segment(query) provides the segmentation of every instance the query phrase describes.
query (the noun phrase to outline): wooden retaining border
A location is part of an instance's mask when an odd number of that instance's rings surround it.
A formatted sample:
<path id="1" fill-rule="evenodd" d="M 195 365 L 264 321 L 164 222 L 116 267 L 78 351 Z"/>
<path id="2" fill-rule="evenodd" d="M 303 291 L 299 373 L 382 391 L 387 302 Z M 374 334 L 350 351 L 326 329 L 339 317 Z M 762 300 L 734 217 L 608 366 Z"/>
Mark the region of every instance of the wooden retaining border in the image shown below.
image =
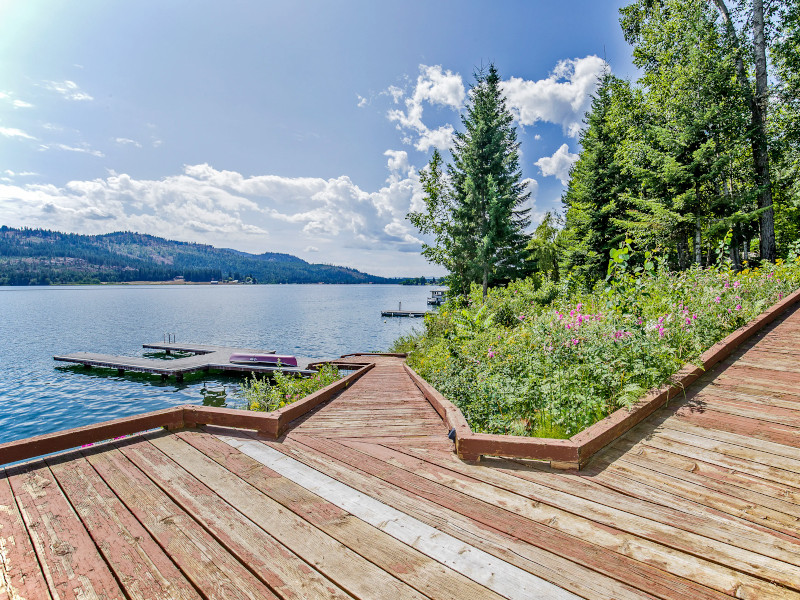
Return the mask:
<path id="1" fill-rule="evenodd" d="M 165 428 L 171 430 L 195 427 L 201 425 L 212 425 L 253 430 L 270 439 L 277 439 L 285 432 L 291 422 L 304 415 L 348 387 L 374 367 L 374 363 L 359 364 L 355 372 L 293 403 L 275 411 L 264 413 L 244 410 L 188 405 L 184 405 L 57 432 L 0 444 L 0 465 L 27 460 L 41 456 L 159 428 Z"/>
<path id="2" fill-rule="evenodd" d="M 684 390 L 706 372 L 730 356 L 738 347 L 792 307 L 800 302 L 800 289 L 790 294 L 744 326 L 735 331 L 700 355 L 701 366 L 688 363 L 670 378 L 670 383 L 652 391 L 630 408 L 621 408 L 607 417 L 568 439 L 536 438 L 520 436 L 477 433 L 473 432 L 460 410 L 406 364 L 405 370 L 450 429 L 455 442 L 456 452 L 463 461 L 479 461 L 482 456 L 497 456 L 547 461 L 555 469 L 579 469 L 587 463 L 591 456 L 635 426 Z"/>

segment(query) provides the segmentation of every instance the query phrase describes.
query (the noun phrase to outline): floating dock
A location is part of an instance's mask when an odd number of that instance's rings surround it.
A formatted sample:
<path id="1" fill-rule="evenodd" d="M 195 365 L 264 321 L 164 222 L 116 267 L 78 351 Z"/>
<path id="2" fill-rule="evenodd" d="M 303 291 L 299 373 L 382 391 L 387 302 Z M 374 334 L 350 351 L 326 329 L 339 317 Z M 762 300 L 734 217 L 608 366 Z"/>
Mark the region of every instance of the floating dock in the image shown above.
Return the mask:
<path id="1" fill-rule="evenodd" d="M 412 317 L 416 318 L 423 317 L 430 311 L 415 311 L 393 310 L 381 311 L 381 316 L 386 317 Z"/>
<path id="2" fill-rule="evenodd" d="M 186 374 L 202 371 L 216 370 L 237 373 L 258 373 L 267 374 L 277 372 L 288 374 L 313 375 L 315 371 L 302 367 L 274 366 L 230 363 L 230 356 L 236 353 L 261 354 L 274 354 L 275 350 L 240 348 L 198 344 L 156 343 L 142 344 L 147 349 L 165 350 L 168 354 L 174 352 L 191 353 L 192 356 L 170 360 L 164 360 L 111 355 L 97 353 L 81 352 L 52 357 L 57 361 L 81 364 L 85 367 L 96 367 L 116 369 L 121 376 L 126 370 L 160 375 L 164 380 L 173 375 L 177 381 L 182 381 Z"/>

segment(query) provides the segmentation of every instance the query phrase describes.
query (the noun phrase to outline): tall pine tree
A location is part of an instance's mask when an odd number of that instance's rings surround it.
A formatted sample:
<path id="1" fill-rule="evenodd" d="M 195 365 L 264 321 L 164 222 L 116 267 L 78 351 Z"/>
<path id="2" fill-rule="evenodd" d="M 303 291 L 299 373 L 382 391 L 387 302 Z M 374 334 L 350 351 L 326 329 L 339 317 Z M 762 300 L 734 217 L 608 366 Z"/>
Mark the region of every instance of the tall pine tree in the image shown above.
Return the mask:
<path id="1" fill-rule="evenodd" d="M 519 164 L 519 146 L 511 112 L 507 108 L 500 86 L 500 78 L 493 64 L 486 71 L 480 70 L 470 91 L 470 100 L 462 120 L 464 131 L 456 133 L 452 153 L 453 162 L 449 164 L 447 183 L 438 173 L 438 154 L 434 155 L 426 176 L 426 213 L 409 213 L 411 222 L 425 233 L 437 233 L 435 246 L 425 246 L 423 253 L 430 259 L 450 269 L 448 282 L 453 292 L 460 294 L 467 293 L 472 283 L 481 284 L 485 298 L 489 287 L 523 276 L 531 268 L 525 261 L 529 236 L 524 230 L 530 223 L 527 210 L 521 207 L 531 194 L 526 190 Z"/>
<path id="2" fill-rule="evenodd" d="M 580 156 L 573 168 L 570 181 L 562 199 L 566 209 L 566 230 L 561 240 L 564 267 L 568 270 L 575 270 L 591 279 L 598 279 L 605 275 L 611 249 L 617 247 L 619 240 L 625 238 L 625 231 L 613 218 L 625 212 L 624 193 L 629 183 L 616 156 L 623 139 L 624 131 L 614 121 L 612 99 L 615 93 L 629 93 L 626 83 L 605 72 L 593 98 L 591 108 L 585 117 L 587 126 L 582 132 L 580 138 L 582 149 Z"/>

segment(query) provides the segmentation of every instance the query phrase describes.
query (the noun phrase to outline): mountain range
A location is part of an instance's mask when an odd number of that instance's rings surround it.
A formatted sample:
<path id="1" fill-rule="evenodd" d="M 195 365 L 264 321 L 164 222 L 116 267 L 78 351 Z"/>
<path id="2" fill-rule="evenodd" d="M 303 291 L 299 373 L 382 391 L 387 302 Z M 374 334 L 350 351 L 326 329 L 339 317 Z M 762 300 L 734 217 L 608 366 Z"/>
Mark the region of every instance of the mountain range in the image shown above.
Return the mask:
<path id="1" fill-rule="evenodd" d="M 348 267 L 310 263 L 290 254 L 268 252 L 261 254 L 254 254 L 202 244 L 176 241 L 132 232 L 118 232 L 101 235 L 84 235 L 29 228 L 15 229 L 3 225 L 0 229 L 0 285 L 35 285 L 146 281 L 162 282 L 182 279 L 188 282 L 236 281 L 252 283 L 397 283 L 402 279 L 373 276 Z"/>

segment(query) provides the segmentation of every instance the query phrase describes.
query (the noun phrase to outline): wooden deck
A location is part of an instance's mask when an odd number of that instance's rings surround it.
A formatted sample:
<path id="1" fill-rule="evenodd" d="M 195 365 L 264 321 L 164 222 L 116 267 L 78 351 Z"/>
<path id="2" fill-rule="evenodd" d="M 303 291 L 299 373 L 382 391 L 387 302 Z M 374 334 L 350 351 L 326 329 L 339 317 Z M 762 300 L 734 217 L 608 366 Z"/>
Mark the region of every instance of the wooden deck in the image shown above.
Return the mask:
<path id="1" fill-rule="evenodd" d="M 186 374 L 216 370 L 241 374 L 259 373 L 266 374 L 277 372 L 310 375 L 313 371 L 308 370 L 304 364 L 298 363 L 298 367 L 282 367 L 234 363 L 229 362 L 233 353 L 260 354 L 275 354 L 274 350 L 238 348 L 210 345 L 166 343 L 144 343 L 143 348 L 164 350 L 168 355 L 172 352 L 191 353 L 191 356 L 168 360 L 151 359 L 84 352 L 79 352 L 66 355 L 59 355 L 52 357 L 57 361 L 83 365 L 85 367 L 96 367 L 114 369 L 121 375 L 126 371 L 140 372 L 159 375 L 164 379 L 173 376 L 181 382 Z"/>
<path id="2" fill-rule="evenodd" d="M 402 369 L 400 358 L 375 357 L 376 366 L 338 397 L 297 421 L 284 438 L 272 443 L 245 431 L 212 427 L 144 435 L 7 469 L 0 477 L 0 598 L 451 598 L 608 598 L 629 599 L 800 598 L 800 309 L 760 334 L 692 388 L 686 400 L 674 401 L 597 455 L 583 472 L 559 472 L 536 464 L 497 458 L 470 465 L 455 457 L 443 423 Z"/>

